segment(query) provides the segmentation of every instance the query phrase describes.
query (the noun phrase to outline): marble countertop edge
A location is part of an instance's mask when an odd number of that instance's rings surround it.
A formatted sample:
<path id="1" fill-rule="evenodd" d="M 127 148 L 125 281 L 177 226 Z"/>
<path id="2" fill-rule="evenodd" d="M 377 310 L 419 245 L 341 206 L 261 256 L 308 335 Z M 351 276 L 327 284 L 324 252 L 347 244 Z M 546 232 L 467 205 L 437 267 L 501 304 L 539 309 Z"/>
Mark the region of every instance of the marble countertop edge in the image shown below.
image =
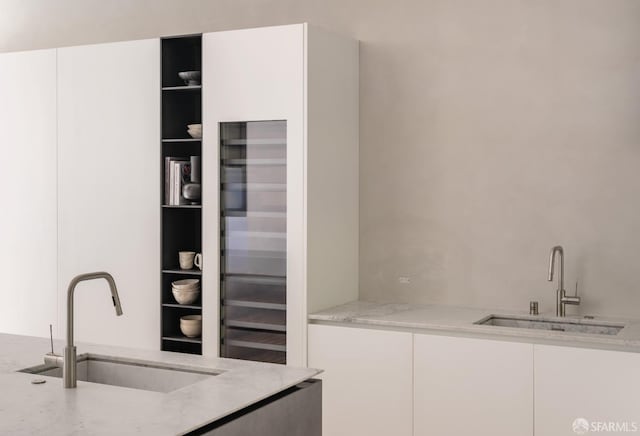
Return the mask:
<path id="1" fill-rule="evenodd" d="M 632 352 L 640 352 L 640 320 L 618 317 L 597 317 L 590 319 L 574 316 L 567 317 L 572 323 L 602 323 L 625 326 L 617 335 L 592 334 L 509 327 L 481 325 L 475 323 L 491 315 L 529 318 L 529 313 L 488 308 L 479 308 L 456 306 L 396 303 L 383 303 L 358 300 L 308 315 L 311 323 L 351 326 L 361 326 L 372 328 L 403 330 L 418 333 L 429 333 L 524 342 Z M 547 314 L 540 314 L 534 318 L 543 321 L 558 319 Z"/>

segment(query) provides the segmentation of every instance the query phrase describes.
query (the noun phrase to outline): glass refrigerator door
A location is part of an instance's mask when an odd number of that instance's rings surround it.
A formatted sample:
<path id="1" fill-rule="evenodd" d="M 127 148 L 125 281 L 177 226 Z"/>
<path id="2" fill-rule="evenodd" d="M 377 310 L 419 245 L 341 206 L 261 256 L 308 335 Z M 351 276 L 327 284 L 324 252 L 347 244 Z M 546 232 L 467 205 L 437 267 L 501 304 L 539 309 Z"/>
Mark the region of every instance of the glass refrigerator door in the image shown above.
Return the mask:
<path id="1" fill-rule="evenodd" d="M 220 235 L 221 261 L 221 357 L 278 363 L 286 364 L 286 121 L 256 121 L 252 122 L 232 122 L 220 124 L 221 224 Z"/>

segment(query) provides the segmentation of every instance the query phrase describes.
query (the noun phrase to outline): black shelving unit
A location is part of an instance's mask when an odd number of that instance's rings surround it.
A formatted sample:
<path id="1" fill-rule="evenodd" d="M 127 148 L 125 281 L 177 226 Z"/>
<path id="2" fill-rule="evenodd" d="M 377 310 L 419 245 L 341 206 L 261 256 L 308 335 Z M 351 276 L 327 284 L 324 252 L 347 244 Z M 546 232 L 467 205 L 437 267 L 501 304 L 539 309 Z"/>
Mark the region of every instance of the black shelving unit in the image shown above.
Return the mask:
<path id="1" fill-rule="evenodd" d="M 160 197 L 162 224 L 161 239 L 161 327 L 160 338 L 161 350 L 195 354 L 202 354 L 202 338 L 188 338 L 181 333 L 179 326 L 181 316 L 188 315 L 202 314 L 202 302 L 203 288 L 198 300 L 190 304 L 180 304 L 174 299 L 171 288 L 172 281 L 188 278 L 200 278 L 202 273 L 199 269 L 181 270 L 178 264 L 178 251 L 202 252 L 202 204 L 168 204 L 165 195 L 167 173 L 165 169 L 167 158 L 189 161 L 192 156 L 202 156 L 202 139 L 189 137 L 186 125 L 202 123 L 202 85 L 186 85 L 177 73 L 184 71 L 202 71 L 202 35 L 189 35 L 161 39 L 161 154 Z"/>

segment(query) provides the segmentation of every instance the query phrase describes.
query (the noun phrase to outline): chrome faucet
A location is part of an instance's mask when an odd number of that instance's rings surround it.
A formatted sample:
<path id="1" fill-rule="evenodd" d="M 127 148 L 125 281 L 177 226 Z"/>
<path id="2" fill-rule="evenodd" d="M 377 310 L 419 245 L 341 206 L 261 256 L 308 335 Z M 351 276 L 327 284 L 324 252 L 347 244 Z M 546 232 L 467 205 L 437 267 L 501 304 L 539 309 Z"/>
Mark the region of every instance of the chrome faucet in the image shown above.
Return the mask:
<path id="1" fill-rule="evenodd" d="M 554 270 L 556 255 L 558 252 L 559 258 L 560 270 L 558 280 L 558 287 L 556 293 L 556 316 L 561 317 L 565 317 L 566 311 L 565 304 L 580 305 L 580 297 L 577 296 L 577 287 L 575 296 L 567 296 L 564 287 L 564 252 L 562 246 L 554 246 L 551 250 L 549 261 L 548 281 L 553 281 L 554 275 Z"/>
<path id="2" fill-rule="evenodd" d="M 73 278 L 69 284 L 67 298 L 67 344 L 64 350 L 63 377 L 64 388 L 76 388 L 77 384 L 77 372 L 76 374 L 77 359 L 76 348 L 74 344 L 74 300 L 73 300 L 75 288 L 79 282 L 103 278 L 108 282 L 111 292 L 113 304 L 115 309 L 117 317 L 123 314 L 116 285 L 114 279 L 109 273 L 103 272 L 96 272 L 79 275 Z"/>

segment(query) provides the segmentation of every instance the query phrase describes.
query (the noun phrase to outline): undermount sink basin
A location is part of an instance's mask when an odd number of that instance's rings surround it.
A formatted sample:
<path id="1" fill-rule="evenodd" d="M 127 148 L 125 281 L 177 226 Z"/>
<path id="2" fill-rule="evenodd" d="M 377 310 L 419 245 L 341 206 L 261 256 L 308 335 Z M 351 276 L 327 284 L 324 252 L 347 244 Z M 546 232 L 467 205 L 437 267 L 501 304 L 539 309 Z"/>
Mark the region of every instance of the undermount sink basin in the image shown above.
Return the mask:
<path id="1" fill-rule="evenodd" d="M 624 328 L 624 324 L 619 324 L 604 322 L 597 322 L 592 320 L 570 319 L 552 319 L 525 317 L 508 316 L 491 315 L 473 323 L 481 325 L 517 328 L 536 329 L 541 330 L 567 332 L 587 334 L 608 335 L 616 335 Z"/>
<path id="2" fill-rule="evenodd" d="M 91 355 L 86 354 L 78 356 L 77 367 L 77 380 L 82 381 L 143 390 L 167 393 L 200 381 L 219 374 L 213 370 L 177 369 L 170 366 L 154 362 L 147 362 L 131 360 L 116 359 L 105 356 Z M 24 369 L 19 371 L 44 376 L 62 378 L 62 368 L 45 364 Z"/>

